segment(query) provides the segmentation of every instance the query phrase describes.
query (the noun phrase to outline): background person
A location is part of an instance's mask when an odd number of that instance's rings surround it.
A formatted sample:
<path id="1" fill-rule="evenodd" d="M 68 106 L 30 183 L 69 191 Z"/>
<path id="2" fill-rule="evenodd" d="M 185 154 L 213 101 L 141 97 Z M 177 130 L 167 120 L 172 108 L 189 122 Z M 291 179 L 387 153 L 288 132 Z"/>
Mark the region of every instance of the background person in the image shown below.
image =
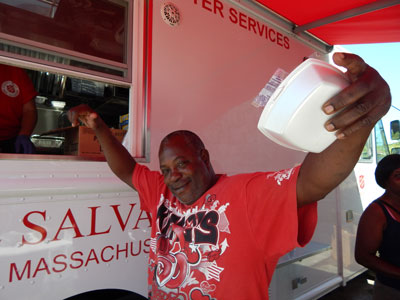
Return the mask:
<path id="1" fill-rule="evenodd" d="M 35 99 L 37 94 L 30 79 L 24 70 L 13 66 L 5 65 L 0 65 L 0 152 L 5 153 L 24 153 L 28 154 L 35 153 L 35 148 L 30 139 L 30 137 L 36 125 L 37 119 L 37 113 Z"/>
<path id="2" fill-rule="evenodd" d="M 357 233 L 355 252 L 355 257 L 357 262 L 376 273 L 376 277 L 374 289 L 374 300 L 400 299 L 400 154 L 393 154 L 385 157 L 378 164 L 375 173 L 376 182 L 385 190 L 384 194 L 369 205 L 363 213 L 360 220 Z"/>
<path id="3" fill-rule="evenodd" d="M 322 199 L 350 174 L 358 160 L 364 145 L 375 124 L 390 108 L 391 98 L 388 86 L 378 73 L 356 55 L 336 53 L 333 57 L 336 64 L 347 68 L 351 85 L 324 104 L 322 109 L 329 115 L 342 110 L 325 124 L 326 130 L 335 131 L 338 139 L 322 153 L 308 153 L 301 166 L 277 172 L 260 172 L 230 176 L 216 174 L 213 169 L 208 152 L 201 140 L 193 132 L 183 131 L 173 132 L 162 140 L 159 150 L 160 173 L 136 163 L 129 153 L 114 137 L 106 125 L 97 114 L 87 106 L 79 106 L 69 110 L 68 115 L 74 127 L 81 121 L 95 131 L 111 170 L 123 181 L 138 191 L 142 209 L 150 213 L 152 225 L 148 273 L 149 295 L 150 299 L 268 299 L 268 286 L 280 256 L 298 246 L 303 246 L 311 239 L 316 223 L 316 201 Z"/>

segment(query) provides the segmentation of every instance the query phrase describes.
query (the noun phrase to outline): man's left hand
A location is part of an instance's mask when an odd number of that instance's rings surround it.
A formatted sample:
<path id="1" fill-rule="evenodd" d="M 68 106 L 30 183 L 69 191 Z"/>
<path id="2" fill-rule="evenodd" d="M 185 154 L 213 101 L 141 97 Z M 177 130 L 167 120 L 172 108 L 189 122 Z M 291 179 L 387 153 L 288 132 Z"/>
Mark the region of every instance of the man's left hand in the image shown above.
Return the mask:
<path id="1" fill-rule="evenodd" d="M 332 114 L 341 111 L 329 120 L 325 125 L 326 129 L 330 131 L 337 130 L 336 134 L 339 139 L 345 138 L 362 128 L 366 127 L 371 129 L 377 121 L 385 115 L 391 106 L 391 98 L 389 86 L 376 70 L 369 66 L 357 55 L 346 53 L 335 53 L 332 58 L 336 64 L 347 69 L 346 73 L 351 83 L 347 88 L 326 102 L 323 106 L 323 110 L 328 114 Z"/>

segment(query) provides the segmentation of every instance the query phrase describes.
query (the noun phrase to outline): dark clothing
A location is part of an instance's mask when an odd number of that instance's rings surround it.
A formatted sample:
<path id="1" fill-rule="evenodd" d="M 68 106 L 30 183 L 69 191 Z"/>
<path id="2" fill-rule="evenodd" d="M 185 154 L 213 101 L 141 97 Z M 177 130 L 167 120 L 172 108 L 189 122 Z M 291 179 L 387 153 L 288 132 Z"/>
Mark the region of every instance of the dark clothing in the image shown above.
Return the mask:
<path id="1" fill-rule="evenodd" d="M 400 299 L 400 290 L 391 287 L 382 283 L 377 279 L 375 281 L 372 300 L 391 300 Z"/>
<path id="2" fill-rule="evenodd" d="M 15 142 L 16 138 L 12 138 L 12 139 L 0 141 L 0 153 L 15 153 Z"/>
<path id="3" fill-rule="evenodd" d="M 395 266 L 400 267 L 400 222 L 394 220 L 381 200 L 374 200 L 379 205 L 380 205 L 386 217 L 387 224 L 386 228 L 383 233 L 382 242 L 378 250 L 379 250 L 380 258 L 385 261 Z M 400 291 L 400 280 L 389 277 L 379 273 L 377 273 L 377 277 L 381 283 L 396 289 Z"/>

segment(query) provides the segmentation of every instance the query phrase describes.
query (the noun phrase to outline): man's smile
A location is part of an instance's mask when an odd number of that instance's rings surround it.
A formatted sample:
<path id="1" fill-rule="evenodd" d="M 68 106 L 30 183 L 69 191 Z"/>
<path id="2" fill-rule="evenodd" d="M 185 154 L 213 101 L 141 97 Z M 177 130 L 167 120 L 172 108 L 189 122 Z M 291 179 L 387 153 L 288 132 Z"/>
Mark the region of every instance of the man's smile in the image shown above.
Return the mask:
<path id="1" fill-rule="evenodd" d="M 190 182 L 190 180 L 185 180 L 187 181 L 180 182 L 176 184 L 171 187 L 171 192 L 172 190 L 175 194 L 179 194 L 183 192 L 188 186 Z"/>

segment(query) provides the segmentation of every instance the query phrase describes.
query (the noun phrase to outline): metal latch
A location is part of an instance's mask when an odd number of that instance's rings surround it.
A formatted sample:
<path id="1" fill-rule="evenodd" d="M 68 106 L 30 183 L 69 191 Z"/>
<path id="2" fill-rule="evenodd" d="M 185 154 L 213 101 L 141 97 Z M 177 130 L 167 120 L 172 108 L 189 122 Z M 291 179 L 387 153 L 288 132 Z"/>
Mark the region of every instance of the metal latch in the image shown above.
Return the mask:
<path id="1" fill-rule="evenodd" d="M 298 286 L 307 282 L 307 277 L 299 277 L 292 280 L 292 288 L 293 290 L 297 288 L 298 288 Z"/>

